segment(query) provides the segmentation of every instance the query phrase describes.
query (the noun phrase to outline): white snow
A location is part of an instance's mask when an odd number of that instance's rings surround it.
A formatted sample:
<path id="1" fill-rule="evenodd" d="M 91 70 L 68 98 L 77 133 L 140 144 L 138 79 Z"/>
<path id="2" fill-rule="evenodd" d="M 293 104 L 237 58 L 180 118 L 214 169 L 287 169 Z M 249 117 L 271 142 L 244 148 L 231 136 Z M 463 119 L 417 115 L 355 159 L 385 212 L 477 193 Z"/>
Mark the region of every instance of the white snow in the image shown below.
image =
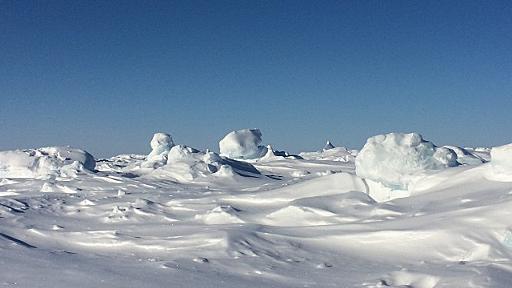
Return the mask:
<path id="1" fill-rule="evenodd" d="M 490 152 L 491 158 L 491 162 L 493 175 L 489 176 L 495 180 L 508 182 L 512 182 L 512 143 L 497 147 L 493 147 Z"/>
<path id="2" fill-rule="evenodd" d="M 366 143 L 355 159 L 356 173 L 360 177 L 369 179 L 383 184 L 391 188 L 401 190 L 407 190 L 410 183 L 424 176 L 428 172 L 442 169 L 458 165 L 456 153 L 447 148 L 438 148 L 432 143 L 423 139 L 421 135 L 414 133 L 405 134 L 403 133 L 391 133 L 387 134 L 374 136 L 368 139 Z"/>
<path id="3" fill-rule="evenodd" d="M 220 154 L 227 157 L 237 159 L 252 159 L 262 157 L 266 152 L 265 146 L 261 146 L 262 138 L 262 132 L 258 129 L 241 129 L 243 130 L 233 131 L 229 133 L 219 142 Z"/>
<path id="4" fill-rule="evenodd" d="M 183 145 L 175 145 L 169 136 L 157 136 L 151 156 L 129 154 L 98 160 L 96 167 L 86 152 L 69 148 L 52 148 L 0 152 L 0 286 L 11 287 L 250 287 L 364 287 L 368 288 L 401 287 L 421 288 L 470 287 L 509 288 L 512 278 L 512 144 L 489 149 L 463 149 L 481 160 L 447 169 L 468 155 L 451 147 L 438 148 L 417 134 L 388 134 L 370 138 L 355 160 L 358 151 L 337 147 L 316 152 L 301 153 L 302 158 L 288 156 L 269 147 L 263 157 L 246 161 L 234 160 L 210 151 L 202 151 Z M 147 166 L 149 158 L 154 159 L 153 165 Z"/>

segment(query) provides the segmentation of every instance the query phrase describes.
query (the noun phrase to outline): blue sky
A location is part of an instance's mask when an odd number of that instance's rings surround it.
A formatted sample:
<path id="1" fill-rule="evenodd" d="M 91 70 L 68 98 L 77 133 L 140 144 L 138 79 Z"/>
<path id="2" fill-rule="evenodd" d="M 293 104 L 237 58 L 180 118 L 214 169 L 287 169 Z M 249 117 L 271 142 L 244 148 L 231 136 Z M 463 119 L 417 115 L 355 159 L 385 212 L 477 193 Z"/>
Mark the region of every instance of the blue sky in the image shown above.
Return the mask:
<path id="1" fill-rule="evenodd" d="M 368 136 L 394 131 L 416 131 L 438 144 L 453 144 L 463 146 L 489 146 L 512 142 L 510 126 L 512 105 L 512 5 L 509 1 L 61 1 L 0 1 L 0 149 L 25 148 L 53 145 L 70 145 L 83 148 L 98 156 L 126 153 L 148 153 L 151 134 L 158 131 L 170 132 L 177 143 L 199 148 L 217 149 L 218 139 L 231 130 L 256 126 L 262 130 L 264 142 L 288 151 L 315 150 L 321 148 L 327 139 L 338 145 L 360 148 Z"/>

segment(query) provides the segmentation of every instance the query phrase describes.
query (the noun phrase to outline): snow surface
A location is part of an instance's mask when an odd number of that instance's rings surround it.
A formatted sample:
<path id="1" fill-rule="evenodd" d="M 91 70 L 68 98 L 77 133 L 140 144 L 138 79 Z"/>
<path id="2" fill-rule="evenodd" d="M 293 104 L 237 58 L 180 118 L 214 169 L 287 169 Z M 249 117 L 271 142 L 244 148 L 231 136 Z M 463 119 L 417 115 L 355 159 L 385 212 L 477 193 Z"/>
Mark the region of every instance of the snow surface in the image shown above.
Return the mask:
<path id="1" fill-rule="evenodd" d="M 407 287 L 411 288 L 474 287 L 509 288 L 512 282 L 512 188 L 511 145 L 479 150 L 477 157 L 492 155 L 492 161 L 448 168 L 456 152 L 449 147 L 439 149 L 416 134 L 390 134 L 370 139 L 355 161 L 356 152 L 339 147 L 317 152 L 300 153 L 306 157 L 286 157 L 270 148 L 265 157 L 248 162 L 231 159 L 218 154 L 164 141 L 152 148 L 166 147 L 157 166 L 146 166 L 149 155 L 124 155 L 98 160 L 94 168 L 77 150 L 41 149 L 0 152 L 0 165 L 4 171 L 31 170 L 44 151 L 61 164 L 59 173 L 47 178 L 31 171 L 21 178 L 0 174 L 0 286 L 11 287 L 348 287 Z M 405 192 L 356 175 L 357 162 L 369 159 L 391 180 L 399 173 L 416 175 L 415 181 L 408 186 L 407 197 L 397 199 L 394 194 Z M 82 169 L 62 176 L 62 169 L 70 165 Z M 379 198 L 374 192 L 386 190 L 392 196 Z M 408 169 L 395 169 L 398 162 Z M 384 167 L 395 171 L 388 175 Z M 465 149 L 473 154 L 477 149 Z"/>

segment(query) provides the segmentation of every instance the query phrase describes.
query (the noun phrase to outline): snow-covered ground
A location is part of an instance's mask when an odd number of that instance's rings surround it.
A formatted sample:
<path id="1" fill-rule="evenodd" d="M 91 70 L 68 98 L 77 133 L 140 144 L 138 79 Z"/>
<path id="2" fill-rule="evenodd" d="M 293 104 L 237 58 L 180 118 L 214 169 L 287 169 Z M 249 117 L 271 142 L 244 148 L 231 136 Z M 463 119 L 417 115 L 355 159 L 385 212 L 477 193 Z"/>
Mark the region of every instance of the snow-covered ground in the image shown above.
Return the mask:
<path id="1" fill-rule="evenodd" d="M 453 146 L 437 147 L 417 134 L 390 134 L 371 137 L 361 152 L 328 145 L 321 151 L 291 155 L 262 145 L 261 131 L 254 129 L 228 134 L 221 145 L 222 155 L 175 144 L 170 135 L 162 133 L 153 138 L 149 155 L 125 155 L 96 160 L 96 168 L 91 168 L 91 155 L 81 150 L 62 147 L 0 152 L 0 287 L 405 287 L 422 288 L 445 287 L 512 287 L 512 149 L 510 145 L 489 149 L 465 149 Z M 229 159 L 237 155 L 244 159 Z"/>

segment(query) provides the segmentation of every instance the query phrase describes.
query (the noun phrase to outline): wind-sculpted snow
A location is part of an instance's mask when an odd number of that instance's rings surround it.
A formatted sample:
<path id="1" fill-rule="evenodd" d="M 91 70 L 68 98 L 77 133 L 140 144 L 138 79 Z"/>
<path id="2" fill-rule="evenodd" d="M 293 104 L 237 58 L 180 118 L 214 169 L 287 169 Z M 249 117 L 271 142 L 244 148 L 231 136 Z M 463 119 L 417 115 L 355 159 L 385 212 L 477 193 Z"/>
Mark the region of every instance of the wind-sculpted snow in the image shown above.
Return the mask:
<path id="1" fill-rule="evenodd" d="M 411 182 L 423 176 L 430 171 L 434 171 L 458 165 L 457 156 L 453 151 L 447 148 L 438 148 L 432 143 L 423 139 L 421 135 L 414 133 L 407 134 L 399 133 L 391 133 L 383 135 L 379 135 L 369 138 L 364 146 L 355 159 L 356 173 L 359 176 L 382 184 L 393 189 L 397 189 L 406 190 Z"/>
<path id="2" fill-rule="evenodd" d="M 145 167 L 146 155 L 122 155 L 98 161 L 95 173 L 77 173 L 72 177 L 0 178 L 0 286 L 13 287 L 269 287 L 408 287 L 417 288 L 472 287 L 509 288 L 512 281 L 512 227 L 509 220 L 512 215 L 512 182 L 503 181 L 510 171 L 510 147 L 493 148 L 491 162 L 444 169 L 454 159 L 450 149 L 437 149 L 431 144 L 419 149 L 417 136 L 403 137 L 393 148 L 381 148 L 381 152 L 398 151 L 412 160 L 435 161 L 435 166 L 409 187 L 410 197 L 385 201 L 373 197 L 370 182 L 356 175 L 354 161 L 341 156 L 356 154 L 349 150 L 335 148 L 309 155 L 311 159 L 285 157 L 272 150 L 266 157 L 248 162 L 231 159 L 210 151 L 202 151 L 183 145 L 172 145 L 156 167 Z"/>
<path id="3" fill-rule="evenodd" d="M 266 147 L 260 145 L 262 141 L 262 132 L 258 129 L 241 129 L 243 130 L 233 131 L 227 134 L 224 138 L 220 140 L 219 145 L 221 155 L 231 158 L 248 159 L 252 159 L 262 157 L 266 152 Z"/>
<path id="4" fill-rule="evenodd" d="M 94 157 L 87 152 L 82 150 L 68 147 L 43 147 L 45 148 L 8 151 L 0 151 L 0 178 L 30 178 L 56 176 L 69 176 L 77 171 L 86 170 L 93 171 L 96 165 Z"/>

